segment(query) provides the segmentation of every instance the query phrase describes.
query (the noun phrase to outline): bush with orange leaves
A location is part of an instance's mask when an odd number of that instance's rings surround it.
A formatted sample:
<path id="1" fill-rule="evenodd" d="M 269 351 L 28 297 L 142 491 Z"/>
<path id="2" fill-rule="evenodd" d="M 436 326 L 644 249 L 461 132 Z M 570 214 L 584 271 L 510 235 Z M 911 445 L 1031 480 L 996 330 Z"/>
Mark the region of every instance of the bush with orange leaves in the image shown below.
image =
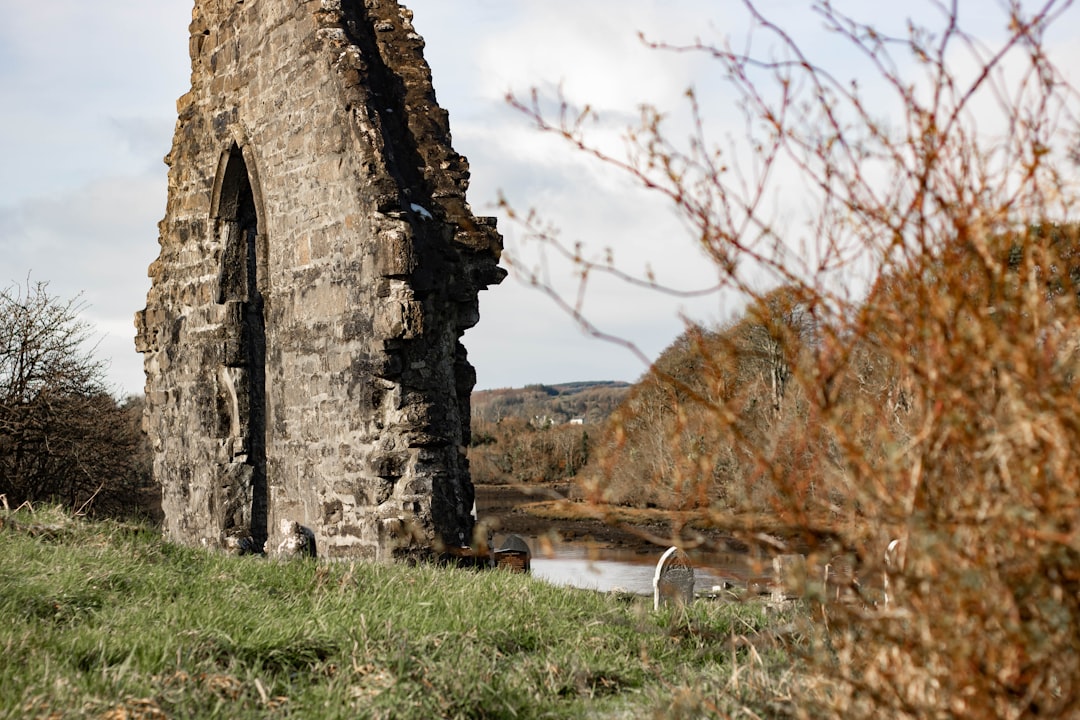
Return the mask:
<path id="1" fill-rule="evenodd" d="M 723 151 L 709 144 L 695 92 L 689 92 L 695 125 L 688 144 L 672 140 L 659 110 L 646 108 L 625 159 L 593 147 L 573 112 L 550 120 L 538 99 L 516 103 L 541 127 L 671 199 L 727 286 L 750 299 L 744 320 L 717 331 L 691 327 L 628 400 L 588 470 L 585 496 L 594 501 L 658 505 L 691 513 L 699 524 L 749 536 L 766 524 L 822 562 L 839 554 L 853 557 L 863 579 L 889 577 L 887 596 L 878 582 L 865 582 L 844 601 L 825 605 L 824 621 L 811 628 L 801 695 L 789 708 L 793 715 L 815 717 L 1080 717 L 1080 261 L 1074 215 L 1078 97 L 1049 59 L 1044 38 L 1072 4 L 1066 0 L 998 5 L 1007 36 L 994 46 L 963 30 L 957 3 L 931 3 L 941 22 L 892 35 L 848 17 L 827 1 L 815 6 L 826 25 L 877 72 L 876 102 L 867 102 L 859 85 L 815 62 L 785 30 L 746 0 L 756 33 L 773 43 L 766 58 L 703 43 L 666 50 L 703 53 L 714 59 L 747 116 L 748 139 Z M 801 254 L 769 218 L 779 175 L 807 189 L 816 246 Z M 581 276 L 615 270 L 586 262 L 578 249 L 560 249 L 582 265 Z M 559 249 L 561 240 L 524 218 L 539 241 Z M 752 153 L 752 162 L 727 162 L 725 154 Z M 885 567 L 884 552 L 893 540 L 892 564 Z"/>

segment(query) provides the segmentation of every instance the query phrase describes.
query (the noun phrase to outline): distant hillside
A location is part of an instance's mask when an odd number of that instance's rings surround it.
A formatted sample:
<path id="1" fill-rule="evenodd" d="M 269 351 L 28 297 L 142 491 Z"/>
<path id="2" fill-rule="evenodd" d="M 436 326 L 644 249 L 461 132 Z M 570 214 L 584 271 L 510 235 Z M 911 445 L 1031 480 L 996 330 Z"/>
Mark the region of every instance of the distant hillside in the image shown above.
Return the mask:
<path id="1" fill-rule="evenodd" d="M 472 441 L 469 455 L 473 481 L 482 484 L 549 482 L 571 478 L 589 459 L 590 433 L 596 434 L 616 407 L 620 406 L 632 386 L 627 383 L 604 381 L 600 382 L 578 382 L 554 385 L 534 385 L 516 389 L 499 389 L 474 392 L 472 396 Z"/>
<path id="2" fill-rule="evenodd" d="M 585 424 L 601 424 L 623 400 L 631 385 L 625 382 L 613 381 L 586 381 L 549 385 L 530 385 L 523 388 L 511 388 L 477 391 L 472 394 L 472 417 L 474 422 L 492 423 L 511 418 L 523 420 L 535 425 L 560 425 L 579 418 Z"/>

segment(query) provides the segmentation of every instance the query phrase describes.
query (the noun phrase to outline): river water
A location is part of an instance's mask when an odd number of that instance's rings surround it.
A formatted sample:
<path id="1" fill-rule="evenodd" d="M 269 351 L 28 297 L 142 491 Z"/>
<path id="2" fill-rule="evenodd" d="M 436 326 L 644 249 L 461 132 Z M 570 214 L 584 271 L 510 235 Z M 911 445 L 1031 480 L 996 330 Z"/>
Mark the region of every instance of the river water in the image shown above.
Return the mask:
<path id="1" fill-rule="evenodd" d="M 532 553 L 531 572 L 536 577 L 555 584 L 604 591 L 620 590 L 636 594 L 652 595 L 656 565 L 666 548 L 657 546 L 643 552 L 593 542 L 557 540 L 558 532 L 547 532 L 541 536 L 519 532 L 519 536 L 527 542 Z M 716 586 L 733 585 L 740 588 L 765 579 L 771 569 L 769 561 L 748 553 L 717 553 L 703 554 L 690 551 L 689 556 L 695 567 L 695 584 L 697 592 L 709 592 Z M 542 488 L 494 486 L 477 486 L 476 502 L 480 517 L 505 518 L 518 504 L 564 496 Z M 496 548 L 500 546 L 506 534 L 494 538 Z"/>

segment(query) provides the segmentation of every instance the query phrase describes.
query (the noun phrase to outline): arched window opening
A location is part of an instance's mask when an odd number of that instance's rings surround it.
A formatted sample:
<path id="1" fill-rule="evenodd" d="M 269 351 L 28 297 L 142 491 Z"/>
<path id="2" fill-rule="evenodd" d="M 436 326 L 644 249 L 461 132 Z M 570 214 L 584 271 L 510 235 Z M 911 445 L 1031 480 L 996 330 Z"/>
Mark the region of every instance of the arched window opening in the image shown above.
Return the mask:
<path id="1" fill-rule="evenodd" d="M 261 277 L 260 234 L 258 210 L 250 174 L 241 149 L 234 144 L 222 162 L 215 194 L 215 222 L 221 247 L 217 288 L 217 302 L 225 306 L 223 363 L 218 372 L 218 412 L 219 436 L 227 439 L 230 459 L 223 471 L 220 502 L 223 540 L 254 552 L 262 552 L 268 535 L 268 499 L 266 469 L 266 337 Z"/>

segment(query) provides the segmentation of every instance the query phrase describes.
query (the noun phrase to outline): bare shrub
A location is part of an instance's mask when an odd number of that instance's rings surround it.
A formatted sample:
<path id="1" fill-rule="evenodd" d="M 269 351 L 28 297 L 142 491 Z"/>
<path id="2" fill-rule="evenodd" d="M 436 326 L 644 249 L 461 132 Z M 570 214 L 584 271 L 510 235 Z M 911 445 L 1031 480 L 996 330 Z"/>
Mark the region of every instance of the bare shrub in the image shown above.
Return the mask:
<path id="1" fill-rule="evenodd" d="M 148 454 L 141 431 L 141 404 L 135 400 L 119 403 L 105 390 L 104 365 L 87 350 L 88 326 L 77 317 L 81 308 L 76 300 L 62 301 L 48 294 L 44 282 L 23 289 L 16 287 L 0 290 L 0 491 L 12 507 L 26 501 L 48 500 L 88 514 L 143 515 L 141 491 L 149 482 Z"/>
<path id="2" fill-rule="evenodd" d="M 824 23 L 878 74 L 871 104 L 860 86 L 820 65 L 748 0 L 757 40 L 772 43 L 761 57 L 705 43 L 667 50 L 703 53 L 714 59 L 747 116 L 748 137 L 726 149 L 709 144 L 694 92 L 689 93 L 696 125 L 686 144 L 672 139 L 659 109 L 646 108 L 624 159 L 589 144 L 581 114 L 566 107 L 552 119 L 538 97 L 515 103 L 539 126 L 671 199 L 728 288 L 740 289 L 750 301 L 744 321 L 714 331 L 694 327 L 654 366 L 604 441 L 603 466 L 590 468 L 590 500 L 662 504 L 695 513 L 700 523 L 750 536 L 765 524 L 822 558 L 852 556 L 865 580 L 889 572 L 889 596 L 865 581 L 852 602 L 826 604 L 793 714 L 826 717 L 1062 717 L 1080 712 L 1080 527 L 1080 406 L 1076 376 L 1080 323 L 1074 189 L 1066 181 L 1076 136 L 1076 94 L 1050 62 L 1043 42 L 1047 30 L 1072 4 L 1063 0 L 999 5 L 1008 36 L 993 48 L 962 29 L 957 3 L 935 5 L 941 23 L 895 36 L 856 21 L 826 2 L 815 6 Z M 810 199 L 815 246 L 801 250 L 772 222 L 767 200 L 794 173 Z M 649 284 L 602 263 L 592 264 L 529 216 L 517 215 L 539 241 L 578 261 L 582 278 L 601 271 Z M 890 569 L 881 560 L 892 539 L 901 551 Z M 784 288 L 780 296 L 760 289 L 763 276 Z M 848 289 L 866 279 L 865 293 Z"/>

